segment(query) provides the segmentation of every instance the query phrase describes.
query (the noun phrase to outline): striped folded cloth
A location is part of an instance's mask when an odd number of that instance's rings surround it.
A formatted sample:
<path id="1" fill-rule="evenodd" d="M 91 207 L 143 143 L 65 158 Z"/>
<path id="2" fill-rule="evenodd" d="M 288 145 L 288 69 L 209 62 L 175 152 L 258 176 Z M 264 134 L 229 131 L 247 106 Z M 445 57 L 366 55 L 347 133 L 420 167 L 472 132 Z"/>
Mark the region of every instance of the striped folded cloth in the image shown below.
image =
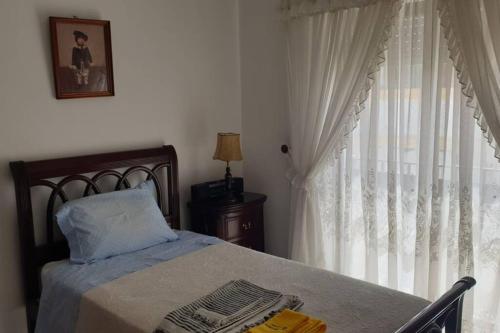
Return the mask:
<path id="1" fill-rule="evenodd" d="M 320 320 L 292 310 L 285 309 L 284 310 L 262 324 L 252 328 L 247 332 L 251 333 L 322 333 L 326 332 L 326 324 Z"/>
<path id="2" fill-rule="evenodd" d="M 285 309 L 298 309 L 303 303 L 297 296 L 285 295 L 279 292 L 262 288 L 245 280 L 234 280 L 219 288 L 210 294 L 167 314 L 153 333 L 213 333 L 217 332 L 232 333 L 242 333 L 264 322 L 277 313 Z"/>

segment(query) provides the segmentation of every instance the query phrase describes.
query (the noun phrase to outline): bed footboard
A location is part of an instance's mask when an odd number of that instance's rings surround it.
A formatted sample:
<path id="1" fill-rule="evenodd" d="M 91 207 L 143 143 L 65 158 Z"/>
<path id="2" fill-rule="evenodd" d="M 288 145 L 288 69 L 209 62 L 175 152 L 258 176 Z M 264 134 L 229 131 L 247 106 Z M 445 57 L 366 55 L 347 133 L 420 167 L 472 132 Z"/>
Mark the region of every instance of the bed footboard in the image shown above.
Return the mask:
<path id="1" fill-rule="evenodd" d="M 437 300 L 429 305 L 394 333 L 438 333 L 445 329 L 447 333 L 461 333 L 462 312 L 463 300 L 466 291 L 472 288 L 476 283 L 475 279 L 471 277 L 464 277 L 453 285 L 453 287 Z"/>

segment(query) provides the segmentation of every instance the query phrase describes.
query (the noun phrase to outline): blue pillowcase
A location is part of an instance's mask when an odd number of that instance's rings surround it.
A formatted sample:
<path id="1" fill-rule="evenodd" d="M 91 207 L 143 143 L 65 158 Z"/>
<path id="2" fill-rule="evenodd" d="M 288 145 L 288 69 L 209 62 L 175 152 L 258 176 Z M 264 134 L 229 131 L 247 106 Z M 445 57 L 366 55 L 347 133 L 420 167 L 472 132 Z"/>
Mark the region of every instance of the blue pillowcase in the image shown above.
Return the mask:
<path id="1" fill-rule="evenodd" d="M 154 183 L 153 180 L 149 179 L 151 180 L 147 180 L 140 183 L 136 186 L 133 188 L 138 189 L 148 190 L 155 199 L 156 199 L 157 195 L 156 194 L 156 188 Z"/>
<path id="2" fill-rule="evenodd" d="M 146 248 L 163 242 L 176 240 L 178 236 L 167 224 L 157 204 L 150 184 L 146 183 L 143 189 L 131 189 L 94 195 L 70 201 L 61 206 L 56 215 L 57 222 L 69 245 L 71 263 L 89 263 L 109 257 Z"/>

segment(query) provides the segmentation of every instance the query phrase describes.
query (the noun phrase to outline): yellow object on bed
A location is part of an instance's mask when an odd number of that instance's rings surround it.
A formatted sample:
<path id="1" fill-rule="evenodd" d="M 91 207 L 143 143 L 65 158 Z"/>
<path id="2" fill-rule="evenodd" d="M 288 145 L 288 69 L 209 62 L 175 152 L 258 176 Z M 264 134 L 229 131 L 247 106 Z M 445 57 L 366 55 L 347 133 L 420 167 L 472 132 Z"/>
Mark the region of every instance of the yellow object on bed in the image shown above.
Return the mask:
<path id="1" fill-rule="evenodd" d="M 321 333 L 326 332 L 326 324 L 320 320 L 292 310 L 286 309 L 265 322 L 264 323 L 253 328 L 248 331 L 250 333 L 274 333 L 278 332 L 283 333 Z"/>

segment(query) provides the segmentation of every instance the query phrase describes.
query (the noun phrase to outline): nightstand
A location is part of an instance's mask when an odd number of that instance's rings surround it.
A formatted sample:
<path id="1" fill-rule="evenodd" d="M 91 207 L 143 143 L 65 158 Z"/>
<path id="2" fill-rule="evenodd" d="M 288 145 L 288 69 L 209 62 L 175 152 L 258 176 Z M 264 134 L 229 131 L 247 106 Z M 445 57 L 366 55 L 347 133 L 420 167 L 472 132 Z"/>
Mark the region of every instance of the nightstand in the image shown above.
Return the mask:
<path id="1" fill-rule="evenodd" d="M 229 242 L 260 251 L 264 251 L 263 205 L 267 198 L 264 194 L 244 192 L 239 196 L 237 201 L 233 202 L 228 202 L 213 200 L 209 200 L 188 203 L 191 215 L 191 228 L 196 232 L 218 237 Z"/>

